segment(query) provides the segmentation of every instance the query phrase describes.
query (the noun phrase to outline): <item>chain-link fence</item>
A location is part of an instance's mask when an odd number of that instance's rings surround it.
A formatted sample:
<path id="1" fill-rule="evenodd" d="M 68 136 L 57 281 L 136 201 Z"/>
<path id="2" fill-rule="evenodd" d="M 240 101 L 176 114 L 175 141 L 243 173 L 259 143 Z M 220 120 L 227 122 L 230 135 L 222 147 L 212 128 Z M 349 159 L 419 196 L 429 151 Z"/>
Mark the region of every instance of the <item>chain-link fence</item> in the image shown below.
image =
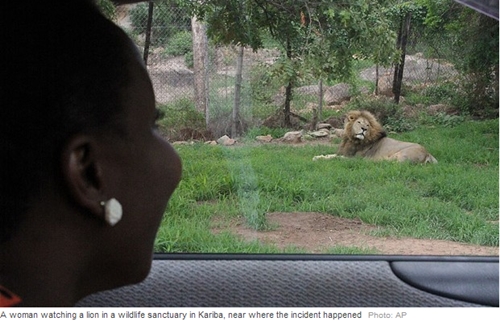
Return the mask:
<path id="1" fill-rule="evenodd" d="M 131 37 L 142 51 L 147 50 L 147 66 L 155 89 L 156 99 L 159 104 L 184 107 L 195 104 L 195 79 L 193 49 L 192 19 L 185 9 L 168 2 L 153 3 L 152 18 L 149 39 L 147 34 L 149 9 L 150 3 L 143 3 L 118 7 L 118 11 L 115 20 Z M 211 115 L 205 115 L 213 120 L 210 127 L 214 135 L 226 134 L 230 129 L 232 108 L 234 104 L 235 80 L 239 48 L 232 46 L 218 47 L 206 42 L 206 50 L 208 54 L 203 67 L 207 105 Z M 242 73 L 243 82 L 242 87 L 245 92 L 241 97 L 242 113 L 248 112 L 250 101 L 249 87 L 247 83 L 249 79 L 250 67 L 259 60 L 264 61 L 274 54 L 256 54 L 249 50 L 245 50 Z M 226 119 L 230 121 L 217 122 L 218 119 Z"/>
<path id="2" fill-rule="evenodd" d="M 116 19 L 117 23 L 123 27 L 141 49 L 147 51 L 147 65 L 155 90 L 157 102 L 162 105 L 179 106 L 197 106 L 196 97 L 197 86 L 195 76 L 196 57 L 193 57 L 193 21 L 187 10 L 167 1 L 155 3 L 143 3 L 119 7 Z M 203 66 L 203 89 L 207 94 L 205 103 L 209 113 L 204 116 L 209 129 L 217 136 L 230 133 L 232 123 L 231 119 L 235 98 L 239 48 L 230 46 L 219 47 L 207 42 L 206 47 L 207 54 Z M 268 68 L 279 55 L 279 50 L 266 49 L 256 53 L 249 50 L 244 50 L 240 101 L 241 125 L 260 123 L 268 116 L 282 108 L 285 84 L 269 82 L 265 77 L 269 77 Z M 421 90 L 439 83 L 453 81 L 459 74 L 447 58 L 447 53 L 437 45 L 423 47 L 419 41 L 420 34 L 413 33 L 409 36 L 403 76 L 403 86 L 408 89 Z M 375 83 L 378 83 L 377 93 L 392 95 L 394 68 L 367 67 L 358 72 L 358 82 L 362 81 L 364 92 L 375 92 Z M 296 87 L 293 108 L 297 110 L 318 102 L 315 96 L 319 91 L 317 79 L 311 79 L 310 83 L 300 83 L 304 88 Z M 333 86 L 326 86 L 323 90 L 328 97 L 341 97 L 341 99 L 325 100 L 325 107 L 342 103 L 342 94 L 331 92 L 337 89 Z M 296 100 L 301 93 L 305 93 L 309 100 Z M 150 31 L 148 35 L 148 17 L 152 17 Z M 345 91 L 345 87 L 337 87 Z"/>
<path id="3" fill-rule="evenodd" d="M 192 60 L 188 54 L 192 52 L 191 23 L 189 15 L 185 14 L 182 8 L 163 5 L 153 5 L 153 14 L 151 26 L 149 49 L 147 53 L 147 66 L 155 89 L 157 101 L 161 103 L 169 103 L 184 98 L 193 98 L 193 81 Z M 148 24 L 149 3 L 141 3 L 136 5 L 122 6 L 118 7 L 117 22 L 127 32 L 139 47 L 143 53 L 145 49 Z"/>

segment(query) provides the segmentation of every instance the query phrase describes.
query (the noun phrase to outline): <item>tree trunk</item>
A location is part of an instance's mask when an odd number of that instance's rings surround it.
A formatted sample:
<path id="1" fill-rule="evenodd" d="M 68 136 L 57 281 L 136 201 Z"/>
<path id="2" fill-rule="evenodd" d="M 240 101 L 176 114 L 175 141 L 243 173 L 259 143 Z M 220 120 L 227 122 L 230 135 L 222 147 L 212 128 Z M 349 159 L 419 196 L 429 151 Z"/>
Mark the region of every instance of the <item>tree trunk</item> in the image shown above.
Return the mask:
<path id="1" fill-rule="evenodd" d="M 153 1 L 149 1 L 148 15 L 146 31 L 145 40 L 144 50 L 143 55 L 143 59 L 146 66 L 147 66 L 148 57 L 149 53 L 149 49 L 151 41 L 151 34 L 153 15 L 153 11 L 154 5 Z"/>
<path id="2" fill-rule="evenodd" d="M 318 109 L 314 112 L 313 116 L 312 129 L 316 129 L 317 125 L 318 122 L 321 121 L 322 117 L 323 103 L 323 97 L 324 93 L 323 86 L 323 82 L 321 79 L 319 82 L 319 90 L 318 105 Z"/>
<path id="3" fill-rule="evenodd" d="M 238 126 L 240 119 L 239 110 L 240 112 L 241 95 L 241 91 L 242 75 L 243 65 L 244 47 L 240 45 L 238 52 L 235 80 L 234 107 L 233 105 L 232 122 L 231 135 L 233 139 L 239 135 L 239 129 L 241 129 L 241 126 Z"/>
<path id="4" fill-rule="evenodd" d="M 208 62 L 208 43 L 206 33 L 206 28 L 204 24 L 193 17 L 191 21 L 193 40 L 193 50 L 194 84 L 195 106 L 196 110 L 204 114 L 207 128 L 209 123 L 209 109 L 208 86 L 208 78 L 207 74 Z"/>
<path id="5" fill-rule="evenodd" d="M 292 127 L 290 114 L 291 115 L 290 109 L 292 93 L 292 84 L 290 81 L 286 87 L 285 96 L 285 103 L 283 113 L 284 111 L 284 126 L 287 127 Z"/>
<path id="6" fill-rule="evenodd" d="M 399 103 L 401 92 L 402 83 L 406 52 L 407 38 L 409 33 L 411 20 L 411 13 L 408 13 L 401 21 L 400 28 L 398 34 L 397 45 L 397 49 L 400 49 L 401 51 L 400 63 L 396 65 L 394 73 L 393 87 L 394 99 L 397 104 Z"/>
<path id="7" fill-rule="evenodd" d="M 286 88 L 285 95 L 284 116 L 284 126 L 287 127 L 292 127 L 290 116 L 290 108 L 292 97 L 292 90 L 293 84 L 292 80 L 290 80 Z M 286 51 L 287 59 L 291 61 L 292 57 L 292 52 L 290 40 L 287 37 L 286 48 L 287 46 Z"/>

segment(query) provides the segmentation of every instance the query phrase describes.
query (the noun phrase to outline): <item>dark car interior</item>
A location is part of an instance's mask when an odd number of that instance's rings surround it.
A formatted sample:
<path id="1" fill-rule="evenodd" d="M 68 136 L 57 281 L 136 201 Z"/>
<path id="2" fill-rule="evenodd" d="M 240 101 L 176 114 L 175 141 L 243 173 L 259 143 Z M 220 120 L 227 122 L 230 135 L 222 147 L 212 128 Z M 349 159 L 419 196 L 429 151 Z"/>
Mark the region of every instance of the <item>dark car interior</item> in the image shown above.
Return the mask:
<path id="1" fill-rule="evenodd" d="M 153 263 L 152 271 L 147 279 L 139 284 L 97 294 L 87 297 L 77 305 L 83 307 L 237 307 L 450 307 L 498 306 L 498 257 L 494 257 L 356 256 L 314 255 L 211 255 L 167 254 L 157 256 Z"/>

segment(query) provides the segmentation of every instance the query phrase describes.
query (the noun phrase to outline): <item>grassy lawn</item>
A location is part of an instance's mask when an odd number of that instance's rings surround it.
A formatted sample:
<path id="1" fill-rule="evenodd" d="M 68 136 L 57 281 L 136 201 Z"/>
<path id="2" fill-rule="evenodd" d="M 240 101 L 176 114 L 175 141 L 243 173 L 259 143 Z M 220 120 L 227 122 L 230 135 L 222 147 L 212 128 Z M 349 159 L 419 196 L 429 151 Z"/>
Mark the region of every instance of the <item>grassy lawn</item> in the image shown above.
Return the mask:
<path id="1" fill-rule="evenodd" d="M 310 145 L 301 147 L 272 144 L 245 144 L 234 147 L 209 146 L 202 144 L 175 146 L 184 164 L 183 178 L 178 189 L 172 197 L 157 238 L 156 250 L 160 252 L 274 253 L 283 251 L 255 242 L 244 242 L 227 233 L 215 235 L 211 232 L 214 217 L 226 219 L 244 217 L 247 224 L 256 229 L 272 229 L 266 219 L 266 212 L 318 212 L 345 218 L 359 218 L 364 222 L 382 227 L 378 235 L 439 239 L 491 246 L 498 246 L 499 239 L 498 218 L 499 213 L 498 120 L 468 121 L 452 127 L 424 127 L 402 134 L 390 134 L 393 138 L 421 143 L 440 161 L 435 165 L 415 165 L 404 163 L 381 162 L 359 159 L 340 159 L 312 161 L 314 155 L 335 153 L 336 145 Z M 355 249 L 339 248 L 330 249 L 329 253 L 356 253 Z M 298 251 L 291 247 L 284 252 Z"/>

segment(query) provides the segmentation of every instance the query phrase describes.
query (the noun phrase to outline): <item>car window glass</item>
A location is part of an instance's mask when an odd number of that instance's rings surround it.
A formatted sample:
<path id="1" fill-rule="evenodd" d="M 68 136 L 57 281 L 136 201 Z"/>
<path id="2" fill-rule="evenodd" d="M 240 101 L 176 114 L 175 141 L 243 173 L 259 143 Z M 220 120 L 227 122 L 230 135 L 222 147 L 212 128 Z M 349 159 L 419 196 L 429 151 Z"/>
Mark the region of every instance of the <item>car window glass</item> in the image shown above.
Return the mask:
<path id="1" fill-rule="evenodd" d="M 249 4 L 225 7 L 225 13 L 235 19 L 224 20 L 219 1 L 207 1 L 212 11 L 199 19 L 193 18 L 193 12 L 174 1 L 159 1 L 152 4 L 145 3 L 104 8 L 105 12 L 125 30 L 143 52 L 154 88 L 160 116 L 157 122 L 159 132 L 173 144 L 183 161 L 183 178 L 169 204 L 156 240 L 156 252 L 165 253 L 287 253 L 473 255 L 498 255 L 498 20 L 451 1 L 440 6 L 433 4 L 400 6 L 390 3 L 360 2 L 361 7 L 341 7 L 322 1 L 302 7 L 292 1 L 288 7 L 269 5 L 267 14 L 277 17 L 273 23 L 255 13 L 260 9 Z M 374 120 L 357 114 L 351 119 L 345 116 L 353 111 L 369 110 Z"/>

